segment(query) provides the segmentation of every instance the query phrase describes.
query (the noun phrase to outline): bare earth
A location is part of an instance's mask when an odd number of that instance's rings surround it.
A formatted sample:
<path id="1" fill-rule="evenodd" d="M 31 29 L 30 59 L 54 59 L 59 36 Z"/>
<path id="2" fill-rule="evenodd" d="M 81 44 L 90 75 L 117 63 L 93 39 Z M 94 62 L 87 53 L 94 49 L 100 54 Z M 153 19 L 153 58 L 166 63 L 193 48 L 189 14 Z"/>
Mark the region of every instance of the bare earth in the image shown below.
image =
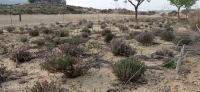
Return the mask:
<path id="1" fill-rule="evenodd" d="M 22 20 L 20 23 L 19 19 L 19 15 L 12 15 L 11 18 L 10 19 L 10 15 L 0 15 L 0 27 L 2 26 L 6 26 L 11 25 L 11 19 L 12 17 L 12 24 L 15 26 L 23 26 L 27 24 L 28 25 L 36 25 L 41 23 L 48 24 L 58 22 L 62 22 L 60 23 L 65 22 L 63 23 L 70 22 L 77 22 L 81 19 L 87 19 L 89 21 L 98 21 L 98 17 L 100 21 L 101 20 L 107 19 L 112 20 L 118 20 L 126 18 L 128 18 L 133 17 L 131 18 L 135 17 L 131 15 L 126 15 L 110 14 L 63 14 L 65 15 L 62 14 L 58 15 L 22 15 Z M 140 16 L 138 17 L 147 17 L 142 15 Z M 155 16 L 147 16 L 150 17 L 158 17 L 154 15 Z"/>
<path id="2" fill-rule="evenodd" d="M 29 62 L 21 63 L 16 69 L 14 61 L 10 60 L 8 55 L 0 55 L 0 64 L 3 64 L 9 68 L 7 69 L 14 71 L 18 71 L 19 77 L 14 80 L 10 80 L 1 84 L 0 85 L 0 92 L 25 92 L 26 88 L 30 88 L 34 85 L 36 81 L 46 80 L 49 81 L 53 80 L 60 84 L 62 88 L 63 87 L 70 90 L 70 92 L 106 92 L 110 89 L 121 89 L 122 84 L 112 72 L 112 68 L 109 63 L 112 64 L 126 57 L 119 57 L 115 56 L 110 52 L 110 48 L 104 43 L 104 39 L 100 35 L 102 34 L 95 34 L 95 31 L 101 31 L 100 25 L 94 24 L 94 30 L 92 35 L 90 37 L 91 39 L 85 45 L 91 45 L 92 43 L 99 44 L 104 49 L 101 53 L 99 48 L 90 48 L 90 53 L 102 55 L 101 59 L 108 62 L 108 63 L 102 63 L 101 68 L 91 68 L 87 74 L 74 79 L 63 78 L 63 74 L 57 73 L 53 74 L 41 69 L 40 64 L 41 60 L 36 58 Z M 183 60 L 180 72 L 180 74 L 175 74 L 175 69 L 169 69 L 162 67 L 162 60 L 152 59 L 142 60 L 149 68 L 146 72 L 144 78 L 148 83 L 141 84 L 128 84 L 125 90 L 121 92 L 200 92 L 200 56 L 187 55 Z M 53 24 L 56 22 L 64 23 L 73 22 L 77 22 L 81 19 L 86 19 L 92 21 L 98 21 L 98 15 L 99 14 L 75 15 L 70 14 L 64 15 L 64 19 L 62 14 L 60 15 L 22 15 L 22 22 L 18 22 L 18 15 L 12 16 L 13 25 L 18 27 L 28 25 L 28 27 L 32 27 L 32 25 L 38 25 L 42 23 L 46 24 Z M 165 48 L 171 49 L 177 46 L 170 42 L 166 42 L 162 40 L 157 36 L 155 42 L 161 43 L 157 45 L 147 46 L 143 46 L 133 39 L 129 40 L 123 40 L 137 49 L 137 55 L 145 55 L 151 58 L 151 54 L 160 49 Z M 24 44 L 18 40 L 21 34 L 16 33 L 18 32 L 9 33 L 4 30 L 4 34 L 0 35 L 0 42 L 6 44 L 10 48 L 11 45 L 20 46 Z M 99 15 L 99 20 L 118 20 L 126 18 L 135 17 L 131 15 L 102 14 Z M 0 15 L 0 28 L 10 25 L 10 15 Z M 190 33 L 188 29 L 181 26 L 176 26 L 175 24 L 174 30 L 177 32 Z M 121 31 L 117 28 L 113 27 L 113 32 L 115 35 L 124 37 L 128 34 Z M 159 16 L 158 14 L 153 16 L 140 16 L 140 18 L 155 18 Z M 174 51 L 176 60 L 178 59 L 179 53 L 180 52 Z M 132 31 L 143 31 L 143 29 L 129 29 Z M 21 72 L 25 72 L 28 74 L 22 77 Z M 80 31 L 80 29 L 75 29 L 76 31 Z M 45 49 L 45 47 L 41 47 L 40 49 Z M 39 49 L 31 49 L 36 51 Z M 30 35 L 24 34 L 28 36 Z M 71 31 L 74 32 L 74 30 Z"/>

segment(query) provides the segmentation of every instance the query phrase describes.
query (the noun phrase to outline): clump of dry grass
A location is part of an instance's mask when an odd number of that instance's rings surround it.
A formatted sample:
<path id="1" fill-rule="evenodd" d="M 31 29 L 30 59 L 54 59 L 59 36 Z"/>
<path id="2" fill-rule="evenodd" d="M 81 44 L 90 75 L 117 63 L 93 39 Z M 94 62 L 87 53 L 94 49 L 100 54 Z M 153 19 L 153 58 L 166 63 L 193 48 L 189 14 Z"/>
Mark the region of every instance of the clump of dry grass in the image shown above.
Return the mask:
<path id="1" fill-rule="evenodd" d="M 198 10 L 194 10 L 192 14 L 191 12 L 188 17 L 191 29 L 195 31 L 200 31 L 200 30 L 197 29 L 199 28 L 200 28 L 200 20 L 199 15 L 200 17 L 200 11 Z M 198 28 L 197 28 L 197 27 L 198 27 Z"/>
<path id="2" fill-rule="evenodd" d="M 11 32 L 15 30 L 15 27 L 9 26 L 8 25 L 5 29 L 9 32 Z"/>
<path id="3" fill-rule="evenodd" d="M 10 71 L 7 70 L 7 67 L 2 64 L 0 66 L 0 83 L 7 81 L 7 79 L 8 79 L 10 75 Z"/>

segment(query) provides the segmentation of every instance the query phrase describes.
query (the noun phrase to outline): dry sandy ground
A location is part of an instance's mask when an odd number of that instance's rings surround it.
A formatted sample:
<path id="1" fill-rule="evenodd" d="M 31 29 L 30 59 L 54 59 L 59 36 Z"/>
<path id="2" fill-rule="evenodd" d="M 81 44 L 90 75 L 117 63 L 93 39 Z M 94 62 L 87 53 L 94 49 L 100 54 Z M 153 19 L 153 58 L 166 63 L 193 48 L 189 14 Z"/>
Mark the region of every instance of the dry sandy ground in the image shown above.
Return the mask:
<path id="1" fill-rule="evenodd" d="M 58 22 L 65 22 L 63 23 L 70 22 L 77 22 L 81 19 L 86 19 L 92 21 L 97 21 L 99 17 L 99 20 L 109 19 L 110 20 L 115 19 L 113 20 L 118 20 L 124 18 L 129 18 L 134 16 L 130 15 L 126 15 L 110 14 L 65 14 L 63 18 L 63 14 L 57 15 L 36 15 L 32 14 L 34 15 L 22 15 L 22 20 L 20 23 L 19 19 L 19 15 L 12 15 L 12 22 L 14 26 L 23 26 L 27 24 L 28 25 L 35 25 L 43 23 L 46 24 Z M 6 26 L 11 25 L 11 20 L 10 15 L 0 15 L 0 27 L 2 26 Z M 138 17 L 157 17 L 156 15 L 152 16 L 141 15 L 141 16 Z"/>
<path id="2" fill-rule="evenodd" d="M 5 64 L 10 70 L 24 72 L 28 75 L 22 76 L 15 80 L 6 82 L 1 84 L 0 90 L 4 92 L 25 92 L 26 88 L 34 85 L 36 81 L 45 80 L 49 80 L 47 81 L 53 80 L 62 85 L 60 86 L 70 90 L 70 92 L 105 92 L 109 89 L 118 89 L 122 86 L 120 81 L 119 81 L 112 72 L 112 70 L 110 65 L 125 57 L 118 57 L 114 56 L 110 51 L 109 47 L 103 42 L 103 38 L 98 34 L 94 34 L 90 36 L 91 38 L 87 44 L 95 43 L 100 44 L 101 47 L 106 50 L 99 52 L 98 48 L 91 48 L 90 50 L 93 54 L 97 53 L 102 55 L 101 57 L 102 61 L 100 61 L 102 64 L 100 68 L 93 68 L 89 70 L 88 74 L 81 76 L 77 78 L 73 79 L 64 78 L 62 74 L 56 73 L 58 74 L 53 74 L 41 69 L 40 64 L 41 59 L 34 59 L 29 62 L 21 63 L 18 68 L 15 67 L 15 63 L 13 61 L 9 60 L 8 56 L 0 56 L 0 64 Z M 175 69 L 167 69 L 162 67 L 162 61 L 154 59 L 144 60 L 142 61 L 150 68 L 146 72 L 144 78 L 148 83 L 143 84 L 139 83 L 133 84 L 128 84 L 126 88 L 123 92 L 200 92 L 200 57 L 196 56 L 191 56 L 189 55 L 183 60 L 181 69 L 179 75 L 175 74 Z M 42 23 L 49 23 L 62 22 L 63 20 L 62 15 L 54 17 L 56 15 L 22 15 L 22 22 L 18 22 L 18 16 L 13 16 L 13 25 L 18 26 L 27 24 L 30 25 L 34 24 L 34 25 Z M 163 48 L 171 48 L 175 46 L 172 42 L 166 42 L 156 37 L 156 42 L 161 44 L 150 46 L 142 46 L 134 40 L 124 40 L 132 46 L 136 48 L 138 52 L 137 55 L 141 54 L 149 56 L 156 51 Z M 96 20 L 98 17 L 98 15 L 65 15 L 65 21 L 76 21 L 83 18 L 86 19 Z M 7 44 L 23 45 L 17 38 L 21 35 L 20 34 L 12 33 L 5 33 L 2 35 L 5 39 L 9 40 Z M 0 15 L 0 25 L 5 26 L 9 25 L 9 16 Z M 119 15 L 100 15 L 100 19 L 109 18 L 119 18 Z M 112 32 L 117 35 L 126 35 L 117 29 Z M 181 27 L 175 27 L 178 29 L 174 29 L 178 32 L 180 32 L 183 30 L 188 30 Z M 177 59 L 179 52 L 174 51 Z M 99 25 L 93 26 L 97 29 L 100 29 Z M 104 60 L 108 63 L 103 63 Z M 136 31 L 142 31 L 140 30 L 133 30 Z M 130 17 L 129 15 L 125 17 Z"/>

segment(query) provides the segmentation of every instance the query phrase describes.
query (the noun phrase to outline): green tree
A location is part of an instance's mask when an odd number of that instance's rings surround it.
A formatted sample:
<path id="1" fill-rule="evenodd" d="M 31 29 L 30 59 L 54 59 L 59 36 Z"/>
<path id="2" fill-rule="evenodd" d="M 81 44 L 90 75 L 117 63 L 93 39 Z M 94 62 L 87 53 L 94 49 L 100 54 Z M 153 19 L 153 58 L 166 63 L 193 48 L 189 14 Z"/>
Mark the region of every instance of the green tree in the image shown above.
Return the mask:
<path id="1" fill-rule="evenodd" d="M 171 5 L 176 6 L 178 9 L 178 20 L 180 17 L 180 9 L 181 7 L 185 7 L 187 9 L 192 7 L 196 2 L 197 1 L 199 0 L 167 0 L 170 1 Z"/>
<path id="2" fill-rule="evenodd" d="M 32 3 L 41 2 L 41 0 L 28 0 L 29 3 Z"/>
<path id="3" fill-rule="evenodd" d="M 134 0 L 138 3 L 134 4 L 132 0 L 128 0 L 128 1 L 129 3 L 133 5 L 135 9 L 135 19 L 137 23 L 138 21 L 137 17 L 138 15 L 138 7 L 146 0 Z M 127 0 L 126 0 L 123 2 L 126 3 L 127 2 Z M 152 0 L 147 0 L 149 2 Z M 119 0 L 115 0 L 113 1 L 117 1 Z"/>
<path id="4" fill-rule="evenodd" d="M 62 5 L 66 5 L 66 0 L 62 0 L 61 3 Z"/>

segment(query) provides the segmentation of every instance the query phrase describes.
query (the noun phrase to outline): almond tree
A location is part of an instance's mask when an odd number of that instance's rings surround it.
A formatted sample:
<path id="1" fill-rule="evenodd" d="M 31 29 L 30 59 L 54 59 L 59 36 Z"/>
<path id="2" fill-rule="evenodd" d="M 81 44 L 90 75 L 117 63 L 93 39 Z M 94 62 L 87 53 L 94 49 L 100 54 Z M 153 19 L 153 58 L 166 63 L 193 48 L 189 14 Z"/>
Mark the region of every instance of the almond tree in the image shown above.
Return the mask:
<path id="1" fill-rule="evenodd" d="M 138 15 L 138 7 L 146 0 L 134 0 L 138 3 L 134 4 L 132 0 L 128 0 L 128 2 L 134 6 L 135 10 L 135 19 L 137 23 L 138 21 L 137 17 Z M 149 2 L 152 0 L 147 0 Z M 127 2 L 127 0 L 123 1 L 126 2 Z M 119 0 L 115 0 L 113 1 L 117 1 Z"/>
<path id="2" fill-rule="evenodd" d="M 178 9 L 178 20 L 180 17 L 180 8 L 183 7 L 187 8 L 191 8 L 191 6 L 193 6 L 196 2 L 198 0 L 167 0 L 170 1 L 171 5 L 176 6 Z"/>

